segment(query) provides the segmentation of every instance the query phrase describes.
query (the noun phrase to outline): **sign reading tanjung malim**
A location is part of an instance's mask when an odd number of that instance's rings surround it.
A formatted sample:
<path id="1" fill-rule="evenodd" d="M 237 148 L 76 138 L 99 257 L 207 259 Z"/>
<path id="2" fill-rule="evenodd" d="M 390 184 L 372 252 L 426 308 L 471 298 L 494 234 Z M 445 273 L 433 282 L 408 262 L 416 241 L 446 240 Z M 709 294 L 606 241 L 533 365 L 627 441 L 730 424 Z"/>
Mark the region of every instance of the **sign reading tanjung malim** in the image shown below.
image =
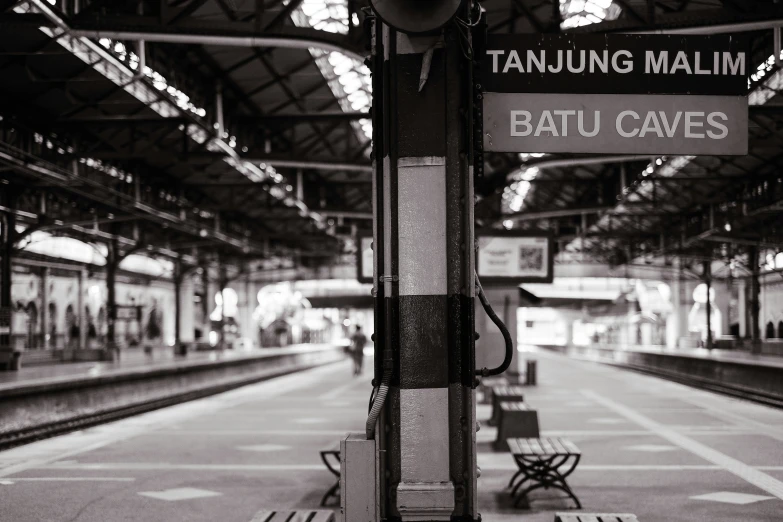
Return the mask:
<path id="1" fill-rule="evenodd" d="M 589 153 L 746 155 L 748 138 L 747 99 L 748 56 L 741 41 L 732 36 L 604 35 L 489 35 L 483 57 L 481 82 L 484 93 L 484 147 L 486 151 L 517 152 L 525 151 Z"/>

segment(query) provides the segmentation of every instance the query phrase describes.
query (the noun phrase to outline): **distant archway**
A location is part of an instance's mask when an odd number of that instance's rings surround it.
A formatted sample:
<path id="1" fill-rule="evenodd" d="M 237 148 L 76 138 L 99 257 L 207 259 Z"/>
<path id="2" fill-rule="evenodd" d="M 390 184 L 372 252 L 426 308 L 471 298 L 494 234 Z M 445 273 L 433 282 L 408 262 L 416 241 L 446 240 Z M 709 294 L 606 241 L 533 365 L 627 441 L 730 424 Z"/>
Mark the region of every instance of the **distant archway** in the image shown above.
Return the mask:
<path id="1" fill-rule="evenodd" d="M 765 337 L 768 339 L 774 339 L 775 337 L 775 329 L 774 325 L 771 321 L 767 323 L 766 328 L 766 333 Z"/>

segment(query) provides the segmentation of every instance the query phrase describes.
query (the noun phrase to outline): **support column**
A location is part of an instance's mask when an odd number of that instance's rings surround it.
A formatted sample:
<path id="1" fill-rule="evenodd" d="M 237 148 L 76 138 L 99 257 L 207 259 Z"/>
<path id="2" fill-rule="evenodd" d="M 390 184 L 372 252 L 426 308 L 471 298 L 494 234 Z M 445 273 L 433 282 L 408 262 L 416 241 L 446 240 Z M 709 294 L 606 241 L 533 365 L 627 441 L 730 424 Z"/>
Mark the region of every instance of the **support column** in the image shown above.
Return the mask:
<path id="1" fill-rule="evenodd" d="M 670 283 L 671 287 L 671 295 L 672 313 L 667 319 L 667 323 L 666 327 L 667 333 L 667 348 L 674 349 L 678 348 L 680 344 L 680 340 L 688 335 L 688 286 L 684 278 L 681 259 L 677 258 L 674 263 L 677 268 L 676 275 Z"/>
<path id="2" fill-rule="evenodd" d="M 107 326 L 106 349 L 110 359 L 113 360 L 118 356 L 115 335 L 116 309 L 116 273 L 119 262 L 118 244 L 116 239 L 112 238 L 109 242 L 108 247 L 108 253 L 106 263 L 106 280 L 107 292 L 106 315 Z"/>
<path id="3" fill-rule="evenodd" d="M 255 341 L 253 322 L 253 312 L 255 307 L 254 304 L 256 300 L 252 291 L 253 287 L 250 276 L 250 270 L 248 269 L 243 278 L 243 288 L 244 298 L 240 300 L 242 313 L 240 315 L 241 325 L 240 325 L 242 337 L 248 339 Z"/>
<path id="4" fill-rule="evenodd" d="M 201 282 L 204 296 L 201 303 L 202 311 L 202 337 L 201 342 L 210 344 L 211 321 L 210 319 L 211 307 L 214 306 L 214 296 L 210 287 L 209 266 L 209 262 L 204 262 L 201 268 Z"/>
<path id="5" fill-rule="evenodd" d="M 725 285 L 717 286 L 715 292 L 716 296 L 715 300 L 715 304 L 720 313 L 721 319 L 719 327 L 716 324 L 715 329 L 717 335 L 729 335 L 730 331 L 731 302 L 733 287 L 732 278 L 729 274 Z"/>
<path id="6" fill-rule="evenodd" d="M 707 290 L 706 295 L 706 303 L 705 307 L 706 313 L 706 343 L 705 347 L 708 349 L 712 349 L 713 345 L 712 322 L 712 307 L 711 296 L 712 284 L 711 261 L 704 261 L 703 266 L 703 274 Z"/>
<path id="7" fill-rule="evenodd" d="M 40 273 L 40 292 L 41 310 L 40 314 L 41 320 L 41 335 L 42 349 L 48 349 L 51 343 L 56 340 L 49 340 L 49 325 L 52 318 L 49 317 L 48 304 L 48 277 L 49 267 L 42 267 Z"/>
<path id="8" fill-rule="evenodd" d="M 78 349 L 83 349 L 87 348 L 87 321 L 84 295 L 85 294 L 87 275 L 86 271 L 83 267 L 78 274 L 78 285 L 77 308 L 76 319 L 78 322 L 79 328 Z"/>
<path id="9" fill-rule="evenodd" d="M 749 336 L 748 323 L 747 317 L 748 313 L 747 292 L 747 286 L 746 281 L 743 279 L 737 282 L 737 293 L 738 297 L 737 302 L 737 311 L 739 327 L 739 338 L 744 339 Z"/>
<path id="10" fill-rule="evenodd" d="M 194 282 L 192 273 L 188 273 L 183 276 L 180 286 L 179 309 L 179 322 L 180 326 L 179 337 L 180 343 L 187 344 L 194 342 L 195 338 L 195 316 L 194 293 Z"/>
<path id="11" fill-rule="evenodd" d="M 177 258 L 174 263 L 174 272 L 173 277 L 174 295 L 175 311 L 174 316 L 175 320 L 174 337 L 174 353 L 180 355 L 184 355 L 186 352 L 182 350 L 181 341 L 181 308 L 182 304 L 181 291 L 183 276 L 183 272 L 181 260 Z"/>
<path id="12" fill-rule="evenodd" d="M 395 365 L 384 424 L 389 434 L 378 438 L 388 476 L 384 477 L 382 517 L 418 521 L 473 519 L 477 516 L 476 499 L 475 416 L 473 346 L 474 253 L 473 230 L 473 184 L 464 114 L 469 114 L 470 65 L 460 46 L 457 24 L 449 25 L 440 36 L 411 37 L 376 23 L 374 79 L 383 82 L 374 89 L 374 111 L 383 110 L 375 119 L 375 154 L 383 160 L 376 163 L 376 213 L 379 223 L 375 233 L 383 264 L 376 266 L 377 288 L 383 300 L 384 344 Z"/>
<path id="13" fill-rule="evenodd" d="M 759 319 L 760 305 L 759 301 L 760 285 L 759 253 L 757 247 L 750 247 L 748 255 L 748 261 L 752 272 L 750 290 L 750 323 L 751 345 L 751 352 L 758 355 L 761 351 L 761 341 Z"/>
<path id="14" fill-rule="evenodd" d="M 0 351 L 11 351 L 13 321 L 12 320 L 12 256 L 14 249 L 14 241 L 16 221 L 16 216 L 11 212 L 5 212 L 2 217 L 2 243 L 0 247 L 0 284 Z M 2 204 L 8 208 L 15 209 L 15 188 L 8 186 L 2 186 L 4 190 L 0 191 Z"/>

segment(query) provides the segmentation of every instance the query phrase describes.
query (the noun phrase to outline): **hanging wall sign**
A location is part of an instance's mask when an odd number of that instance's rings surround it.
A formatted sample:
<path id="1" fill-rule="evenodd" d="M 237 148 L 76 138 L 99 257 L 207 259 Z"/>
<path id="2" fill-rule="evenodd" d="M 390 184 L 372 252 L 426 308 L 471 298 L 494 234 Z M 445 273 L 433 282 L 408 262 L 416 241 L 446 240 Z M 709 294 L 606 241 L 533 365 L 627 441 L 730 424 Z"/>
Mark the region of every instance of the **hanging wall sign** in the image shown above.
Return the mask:
<path id="1" fill-rule="evenodd" d="M 543 283 L 550 283 L 553 279 L 553 241 L 550 236 L 540 235 L 533 235 L 520 232 L 495 230 L 477 231 L 478 243 L 478 252 L 476 262 L 478 274 L 482 284 L 493 283 L 515 284 L 536 282 Z"/>

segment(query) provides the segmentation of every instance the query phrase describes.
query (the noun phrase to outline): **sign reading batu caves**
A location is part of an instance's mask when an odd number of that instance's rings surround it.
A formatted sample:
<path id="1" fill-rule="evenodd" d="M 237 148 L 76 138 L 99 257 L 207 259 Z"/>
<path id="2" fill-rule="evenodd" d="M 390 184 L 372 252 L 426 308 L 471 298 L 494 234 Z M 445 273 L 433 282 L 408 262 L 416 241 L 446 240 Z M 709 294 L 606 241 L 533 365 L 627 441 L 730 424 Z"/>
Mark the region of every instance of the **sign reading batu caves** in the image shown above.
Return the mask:
<path id="1" fill-rule="evenodd" d="M 648 154 L 747 155 L 748 139 L 747 80 L 748 58 L 743 41 L 731 35 L 693 36 L 649 35 L 509 35 L 487 35 L 482 62 L 481 86 L 483 91 L 484 150 L 500 152 L 599 153 Z"/>

